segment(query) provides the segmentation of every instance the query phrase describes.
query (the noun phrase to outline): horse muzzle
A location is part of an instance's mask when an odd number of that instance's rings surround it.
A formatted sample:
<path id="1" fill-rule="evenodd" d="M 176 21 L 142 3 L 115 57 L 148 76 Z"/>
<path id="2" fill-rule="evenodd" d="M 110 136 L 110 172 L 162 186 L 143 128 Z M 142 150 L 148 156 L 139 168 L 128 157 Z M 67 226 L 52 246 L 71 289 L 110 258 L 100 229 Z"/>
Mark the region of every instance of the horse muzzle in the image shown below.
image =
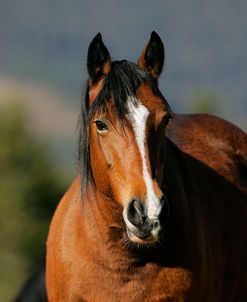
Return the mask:
<path id="1" fill-rule="evenodd" d="M 169 208 L 167 200 L 164 196 L 160 200 L 160 206 L 158 207 L 155 215 L 149 216 L 147 206 L 143 203 L 135 199 L 130 202 L 128 206 L 124 211 L 123 215 L 126 224 L 127 234 L 130 240 L 136 243 L 143 244 L 149 243 L 153 243 L 159 240 L 161 235 L 162 228 L 167 222 L 169 214 Z"/>

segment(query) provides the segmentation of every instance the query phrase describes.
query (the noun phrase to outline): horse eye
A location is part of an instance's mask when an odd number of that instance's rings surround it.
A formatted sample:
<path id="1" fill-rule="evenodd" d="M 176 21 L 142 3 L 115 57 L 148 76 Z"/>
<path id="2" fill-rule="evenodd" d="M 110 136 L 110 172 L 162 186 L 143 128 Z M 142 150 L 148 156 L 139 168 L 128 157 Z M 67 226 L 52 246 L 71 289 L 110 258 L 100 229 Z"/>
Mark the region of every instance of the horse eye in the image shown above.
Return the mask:
<path id="1" fill-rule="evenodd" d="M 99 132 L 103 132 L 108 130 L 107 124 L 99 120 L 96 120 L 95 122 L 97 129 Z"/>

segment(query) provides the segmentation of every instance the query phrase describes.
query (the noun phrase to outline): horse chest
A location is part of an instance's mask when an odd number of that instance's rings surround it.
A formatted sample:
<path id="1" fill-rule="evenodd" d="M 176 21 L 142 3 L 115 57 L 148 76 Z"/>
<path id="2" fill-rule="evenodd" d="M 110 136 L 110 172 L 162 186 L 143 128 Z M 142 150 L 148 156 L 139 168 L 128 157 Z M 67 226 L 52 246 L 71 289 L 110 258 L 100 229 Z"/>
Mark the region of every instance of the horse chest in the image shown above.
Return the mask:
<path id="1" fill-rule="evenodd" d="M 85 264 L 82 268 L 83 272 L 82 272 L 72 279 L 72 284 L 68 287 L 74 290 L 69 295 L 73 297 L 70 301 L 98 301 L 102 302 L 107 301 L 125 301 L 136 302 L 143 301 L 147 302 L 160 301 L 172 301 L 177 302 L 186 301 L 186 297 L 191 284 L 191 277 L 189 272 L 183 269 L 177 268 L 160 268 L 153 264 L 149 267 L 139 268 L 130 272 L 118 271 L 113 271 L 101 268 L 94 264 Z"/>

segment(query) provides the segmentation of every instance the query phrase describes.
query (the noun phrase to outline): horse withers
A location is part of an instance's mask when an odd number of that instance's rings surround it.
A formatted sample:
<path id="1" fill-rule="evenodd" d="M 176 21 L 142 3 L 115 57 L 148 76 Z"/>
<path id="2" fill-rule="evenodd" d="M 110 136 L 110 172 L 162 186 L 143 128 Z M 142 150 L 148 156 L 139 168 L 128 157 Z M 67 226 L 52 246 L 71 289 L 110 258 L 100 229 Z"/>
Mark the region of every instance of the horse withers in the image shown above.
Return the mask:
<path id="1" fill-rule="evenodd" d="M 247 135 L 235 126 L 221 119 L 208 115 L 173 115 L 168 103 L 158 88 L 158 78 L 162 71 L 164 60 L 164 46 L 159 36 L 153 32 L 136 65 L 127 61 L 113 61 L 99 33 L 92 41 L 88 50 L 87 64 L 89 77 L 82 100 L 82 106 L 79 122 L 79 174 L 59 204 L 51 223 L 47 245 L 46 281 L 49 301 L 153 301 L 240 302 L 247 301 Z"/>

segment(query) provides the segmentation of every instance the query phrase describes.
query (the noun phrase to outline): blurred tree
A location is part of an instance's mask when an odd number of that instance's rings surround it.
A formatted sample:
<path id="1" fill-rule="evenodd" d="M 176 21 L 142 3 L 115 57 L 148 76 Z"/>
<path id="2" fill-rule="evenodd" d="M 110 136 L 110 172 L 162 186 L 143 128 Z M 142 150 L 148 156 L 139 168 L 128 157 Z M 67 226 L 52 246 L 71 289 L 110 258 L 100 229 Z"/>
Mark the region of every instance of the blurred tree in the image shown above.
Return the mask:
<path id="1" fill-rule="evenodd" d="M 36 269 L 45 253 L 45 242 L 50 220 L 57 203 L 65 190 L 65 178 L 59 175 L 49 157 L 44 144 L 27 127 L 27 117 L 21 105 L 15 104 L 0 108 L 0 226 L 1 230 L 0 243 L 0 301 L 10 301 L 14 297 L 28 275 Z"/>

